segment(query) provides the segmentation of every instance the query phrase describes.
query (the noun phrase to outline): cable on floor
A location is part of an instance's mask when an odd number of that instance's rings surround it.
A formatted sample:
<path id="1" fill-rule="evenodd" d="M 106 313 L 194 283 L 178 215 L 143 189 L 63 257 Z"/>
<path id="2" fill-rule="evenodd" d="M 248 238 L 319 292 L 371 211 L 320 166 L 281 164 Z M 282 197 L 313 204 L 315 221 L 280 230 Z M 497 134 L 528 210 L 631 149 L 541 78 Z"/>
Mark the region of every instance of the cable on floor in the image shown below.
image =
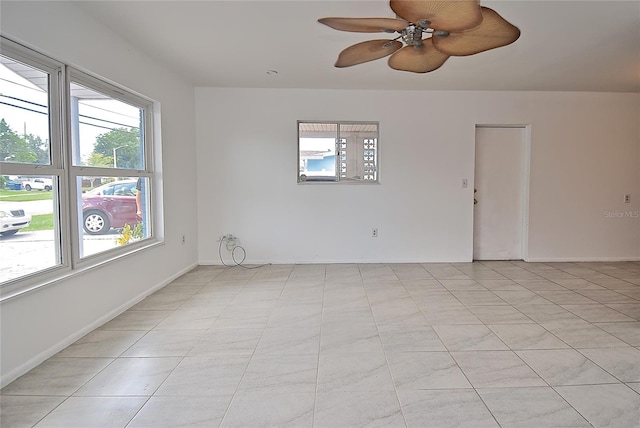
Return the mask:
<path id="1" fill-rule="evenodd" d="M 269 263 L 253 266 L 246 266 L 242 264 L 246 258 L 246 250 L 241 246 L 236 244 L 236 237 L 223 236 L 219 241 L 219 257 L 221 262 L 224 266 L 231 267 L 237 266 L 246 269 L 256 269 L 264 266 L 271 265 L 271 263 Z M 225 241 L 225 246 L 227 250 L 231 253 L 231 257 L 235 265 L 225 263 L 222 256 L 222 245 Z M 239 248 L 242 252 L 242 259 L 238 262 L 236 259 L 235 253 Z"/>

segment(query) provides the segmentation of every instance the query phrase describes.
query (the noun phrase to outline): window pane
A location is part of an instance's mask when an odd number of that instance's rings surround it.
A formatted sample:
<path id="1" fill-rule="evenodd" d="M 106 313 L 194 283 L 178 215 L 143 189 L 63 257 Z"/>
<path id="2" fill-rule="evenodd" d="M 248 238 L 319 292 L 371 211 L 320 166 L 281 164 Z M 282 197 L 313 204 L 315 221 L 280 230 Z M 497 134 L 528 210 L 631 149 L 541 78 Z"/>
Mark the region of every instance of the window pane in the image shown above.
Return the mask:
<path id="1" fill-rule="evenodd" d="M 29 66 L 0 55 L 0 161 L 16 163 L 50 165 L 49 91 L 49 74 Z"/>
<path id="2" fill-rule="evenodd" d="M 81 220 L 81 226 L 80 258 L 132 243 L 151 236 L 149 228 L 150 221 L 149 204 L 149 178 L 138 178 L 98 177 L 97 176 L 78 178 L 78 188 L 81 195 L 81 212 L 78 216 Z"/>
<path id="3" fill-rule="evenodd" d="M 354 124 L 340 124 L 340 139 L 344 146 L 346 151 L 346 155 L 343 163 L 344 167 L 341 177 L 353 180 L 377 181 L 377 146 L 378 128 L 377 124 L 368 124 L 356 123 Z"/>
<path id="4" fill-rule="evenodd" d="M 71 83 L 71 110 L 74 163 L 76 165 L 140 170 L 144 169 L 144 150 L 142 130 L 143 110 L 139 108 L 115 99 L 75 83 Z"/>
<path id="5" fill-rule="evenodd" d="M 0 252 L 0 284 L 8 281 L 56 266 L 61 264 L 57 206 L 58 206 L 58 183 L 56 177 L 50 176 L 2 176 L 0 192 Z"/>
<path id="6" fill-rule="evenodd" d="M 336 172 L 336 141 L 338 128 L 337 124 L 313 123 L 299 123 L 299 181 L 334 181 L 337 179 Z"/>

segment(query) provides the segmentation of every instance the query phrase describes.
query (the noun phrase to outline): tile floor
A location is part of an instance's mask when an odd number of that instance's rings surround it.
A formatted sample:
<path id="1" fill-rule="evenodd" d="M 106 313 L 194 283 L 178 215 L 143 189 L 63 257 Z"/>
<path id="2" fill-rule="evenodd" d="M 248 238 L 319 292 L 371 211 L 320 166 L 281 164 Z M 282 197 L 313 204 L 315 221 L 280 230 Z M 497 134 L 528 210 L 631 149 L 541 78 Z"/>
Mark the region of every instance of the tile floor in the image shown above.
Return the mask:
<path id="1" fill-rule="evenodd" d="M 1 390 L 1 427 L 130 427 L 474 427 L 640 427 L 640 263 L 569 263 L 479 262 L 462 264 L 275 265 L 252 269 L 199 266 Z"/>

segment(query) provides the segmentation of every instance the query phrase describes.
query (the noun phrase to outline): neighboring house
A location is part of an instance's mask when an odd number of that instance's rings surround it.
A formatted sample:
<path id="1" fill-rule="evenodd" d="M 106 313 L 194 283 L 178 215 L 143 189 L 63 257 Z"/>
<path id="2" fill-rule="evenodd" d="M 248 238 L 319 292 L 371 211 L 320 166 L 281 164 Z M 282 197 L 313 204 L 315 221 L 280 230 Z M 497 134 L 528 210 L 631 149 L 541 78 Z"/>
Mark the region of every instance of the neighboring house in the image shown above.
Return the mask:
<path id="1" fill-rule="evenodd" d="M 300 174 L 315 175 L 317 176 L 322 175 L 330 176 L 335 175 L 336 160 L 335 153 L 331 151 L 303 151 L 300 152 L 301 163 L 300 168 Z"/>

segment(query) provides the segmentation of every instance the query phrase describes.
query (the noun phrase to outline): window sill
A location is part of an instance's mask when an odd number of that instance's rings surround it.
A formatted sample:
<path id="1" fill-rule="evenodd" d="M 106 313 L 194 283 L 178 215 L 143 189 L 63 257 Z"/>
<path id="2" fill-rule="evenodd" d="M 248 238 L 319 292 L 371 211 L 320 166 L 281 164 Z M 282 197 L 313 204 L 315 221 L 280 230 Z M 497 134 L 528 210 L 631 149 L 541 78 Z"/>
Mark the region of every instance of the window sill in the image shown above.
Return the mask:
<path id="1" fill-rule="evenodd" d="M 339 181 L 317 180 L 319 181 L 314 180 L 300 181 L 297 182 L 298 185 L 378 185 L 382 184 L 378 181 L 371 181 L 347 179 L 344 179 Z"/>
<path id="2" fill-rule="evenodd" d="M 30 282 L 29 279 L 19 280 L 12 284 L 7 284 L 0 289 L 0 303 L 7 301 L 55 284 L 72 278 L 90 271 L 94 269 L 114 262 L 126 257 L 130 257 L 137 253 L 159 246 L 164 245 L 164 241 L 150 238 L 149 242 L 141 243 L 139 247 L 132 249 L 128 252 L 114 255 L 84 266 L 71 269 L 67 267 L 60 267 L 52 268 L 48 274 L 44 271 Z"/>

